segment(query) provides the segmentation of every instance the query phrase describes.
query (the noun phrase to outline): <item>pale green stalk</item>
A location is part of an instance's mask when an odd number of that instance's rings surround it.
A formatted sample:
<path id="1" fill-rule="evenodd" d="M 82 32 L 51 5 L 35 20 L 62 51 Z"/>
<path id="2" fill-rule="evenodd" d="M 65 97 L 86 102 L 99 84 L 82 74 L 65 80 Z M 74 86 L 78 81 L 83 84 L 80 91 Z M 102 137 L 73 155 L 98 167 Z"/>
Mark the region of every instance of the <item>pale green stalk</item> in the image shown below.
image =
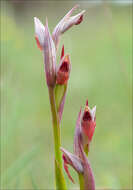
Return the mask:
<path id="1" fill-rule="evenodd" d="M 84 181 L 83 174 L 78 174 L 80 187 L 80 190 L 84 190 Z"/>
<path id="2" fill-rule="evenodd" d="M 55 172 L 56 186 L 57 190 L 65 190 L 66 188 L 65 180 L 62 172 L 62 161 L 60 149 L 61 144 L 60 131 L 59 121 L 57 113 L 56 105 L 55 100 L 54 87 L 50 87 L 48 88 L 49 90 L 49 95 L 51 108 L 52 118 L 53 129 L 54 141 L 55 160 Z"/>
<path id="3" fill-rule="evenodd" d="M 78 174 L 79 180 L 80 190 L 84 190 L 84 179 L 83 174 Z M 84 151 L 87 157 L 88 155 L 88 148 L 87 145 L 84 149 Z"/>

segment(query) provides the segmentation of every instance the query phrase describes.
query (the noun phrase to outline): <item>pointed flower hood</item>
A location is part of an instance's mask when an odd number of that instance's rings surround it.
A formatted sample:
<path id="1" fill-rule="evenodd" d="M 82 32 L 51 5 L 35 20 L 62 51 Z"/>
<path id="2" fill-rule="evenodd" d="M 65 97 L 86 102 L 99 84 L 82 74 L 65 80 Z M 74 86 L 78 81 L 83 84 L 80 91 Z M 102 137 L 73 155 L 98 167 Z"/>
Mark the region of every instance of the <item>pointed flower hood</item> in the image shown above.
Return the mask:
<path id="1" fill-rule="evenodd" d="M 56 49 L 58 48 L 58 44 L 60 39 L 61 34 L 62 34 L 74 25 L 77 25 L 81 23 L 83 19 L 83 15 L 85 11 L 85 10 L 82 11 L 78 14 L 74 16 L 71 16 L 74 10 L 78 8 L 79 6 L 80 5 L 75 5 L 61 20 L 56 26 L 53 31 L 53 32 L 52 36 L 55 44 Z"/>
<path id="2" fill-rule="evenodd" d="M 62 50 L 60 62 L 57 67 L 56 72 L 56 83 L 60 85 L 68 84 L 67 83 L 67 82 L 69 78 L 71 67 L 70 58 L 68 54 L 64 55 L 64 47 L 63 45 Z"/>

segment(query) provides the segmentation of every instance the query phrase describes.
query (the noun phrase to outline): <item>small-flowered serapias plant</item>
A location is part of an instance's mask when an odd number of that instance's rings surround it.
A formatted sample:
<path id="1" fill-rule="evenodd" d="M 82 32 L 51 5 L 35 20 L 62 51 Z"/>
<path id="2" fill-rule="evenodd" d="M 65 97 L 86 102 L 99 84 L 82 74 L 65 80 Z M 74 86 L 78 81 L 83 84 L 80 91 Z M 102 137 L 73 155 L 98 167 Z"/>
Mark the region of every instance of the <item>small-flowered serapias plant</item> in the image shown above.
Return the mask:
<path id="1" fill-rule="evenodd" d="M 60 126 L 61 121 L 64 108 L 69 77 L 70 77 L 71 63 L 69 54 L 65 54 L 64 47 L 64 44 L 62 48 L 59 64 L 56 63 L 56 57 L 61 36 L 64 33 L 70 28 L 75 25 L 79 25 L 83 20 L 84 10 L 76 15 L 72 16 L 73 11 L 79 7 L 76 5 L 68 12 L 56 26 L 53 31 L 52 35 L 50 34 L 48 26 L 48 21 L 46 17 L 46 22 L 45 27 L 38 18 L 34 17 L 35 29 L 35 37 L 37 45 L 42 52 L 44 56 L 44 62 L 46 81 L 49 93 L 49 97 L 51 108 L 53 128 L 54 140 L 55 162 L 55 173 L 56 189 L 63 190 L 67 189 L 65 179 L 63 173 L 63 166 L 70 180 L 74 183 L 74 181 L 70 174 L 68 169 L 68 165 L 72 166 L 77 173 L 79 178 L 80 189 L 85 190 L 94 190 L 95 188 L 94 176 L 87 157 L 89 150 L 90 145 L 94 132 L 96 124 L 96 119 L 95 115 L 96 111 L 96 107 L 90 109 L 88 105 L 88 100 L 86 103 L 84 111 L 80 110 L 77 120 L 76 125 L 74 140 L 74 152 L 73 154 L 61 147 Z"/>

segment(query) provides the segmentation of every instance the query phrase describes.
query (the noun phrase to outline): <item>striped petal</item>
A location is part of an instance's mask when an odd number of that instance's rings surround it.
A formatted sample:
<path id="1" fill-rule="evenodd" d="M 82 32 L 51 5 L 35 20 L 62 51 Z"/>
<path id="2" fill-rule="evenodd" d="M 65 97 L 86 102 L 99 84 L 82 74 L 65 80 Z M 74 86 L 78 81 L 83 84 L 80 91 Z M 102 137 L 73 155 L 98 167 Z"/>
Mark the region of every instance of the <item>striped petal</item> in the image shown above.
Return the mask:
<path id="1" fill-rule="evenodd" d="M 38 18 L 34 17 L 35 32 L 35 37 L 37 44 L 37 45 L 42 51 L 44 44 L 44 39 L 45 31 L 45 27 L 44 26 Z"/>
<path id="2" fill-rule="evenodd" d="M 83 174 L 83 168 L 81 159 L 79 158 L 75 155 L 69 152 L 63 148 L 61 148 L 61 150 L 63 153 L 64 167 L 65 170 L 69 178 L 73 183 L 74 181 L 71 176 L 68 170 L 68 166 L 66 165 L 71 165 L 76 172 L 81 174 L 82 172 Z"/>
<path id="3" fill-rule="evenodd" d="M 44 38 L 45 36 L 44 41 L 44 57 L 45 69 L 46 77 L 47 85 L 50 86 L 54 86 L 56 82 L 56 53 L 55 46 L 53 40 L 49 31 L 48 24 L 47 20 L 46 19 L 45 33 Z"/>

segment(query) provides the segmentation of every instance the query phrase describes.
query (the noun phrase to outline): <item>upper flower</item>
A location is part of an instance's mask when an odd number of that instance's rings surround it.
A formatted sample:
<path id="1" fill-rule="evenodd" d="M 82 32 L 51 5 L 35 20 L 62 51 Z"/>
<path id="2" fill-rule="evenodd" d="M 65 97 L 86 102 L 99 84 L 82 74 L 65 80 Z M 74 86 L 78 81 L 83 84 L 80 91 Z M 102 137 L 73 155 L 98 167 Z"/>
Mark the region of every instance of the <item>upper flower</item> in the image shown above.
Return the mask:
<path id="1" fill-rule="evenodd" d="M 83 15 L 85 11 L 86 10 L 84 10 L 78 14 L 74 16 L 71 16 L 74 10 L 78 8 L 76 7 L 79 7 L 79 5 L 75 5 L 62 19 L 56 26 L 54 29 L 52 36 L 55 44 L 56 49 L 57 49 L 60 37 L 60 35 L 64 33 L 66 31 L 71 27 L 74 25 L 77 25 L 81 23 L 83 19 Z"/>
<path id="2" fill-rule="evenodd" d="M 53 31 L 52 36 L 53 40 L 55 44 L 56 49 L 57 49 L 59 41 L 60 35 L 64 33 L 66 31 L 71 27 L 74 25 L 76 25 L 80 24 L 83 20 L 83 15 L 85 11 L 86 10 L 81 11 L 80 13 L 75 15 L 76 16 L 71 16 L 73 12 L 79 5 L 75 5 L 62 19 L 56 26 Z M 35 29 L 35 38 L 38 46 L 42 51 L 44 44 L 45 32 L 45 28 L 44 26 L 38 18 L 34 17 Z"/>
<path id="3" fill-rule="evenodd" d="M 49 31 L 47 21 L 45 27 L 38 18 L 34 17 L 35 31 L 35 37 L 37 44 L 38 47 L 42 50 L 43 50 L 45 62 L 45 69 L 47 85 L 50 86 L 54 86 L 56 83 L 62 85 L 62 84 L 66 84 L 69 78 L 70 70 L 71 68 L 69 55 L 64 55 L 64 48 L 63 46 L 61 59 L 59 64 L 56 69 L 56 52 L 59 41 L 60 35 L 66 31 L 71 27 L 74 25 L 77 25 L 81 23 L 83 19 L 84 10 L 78 14 L 74 16 L 71 16 L 73 12 L 78 6 L 79 5 L 75 5 L 64 17 L 56 26 L 51 36 Z"/>

